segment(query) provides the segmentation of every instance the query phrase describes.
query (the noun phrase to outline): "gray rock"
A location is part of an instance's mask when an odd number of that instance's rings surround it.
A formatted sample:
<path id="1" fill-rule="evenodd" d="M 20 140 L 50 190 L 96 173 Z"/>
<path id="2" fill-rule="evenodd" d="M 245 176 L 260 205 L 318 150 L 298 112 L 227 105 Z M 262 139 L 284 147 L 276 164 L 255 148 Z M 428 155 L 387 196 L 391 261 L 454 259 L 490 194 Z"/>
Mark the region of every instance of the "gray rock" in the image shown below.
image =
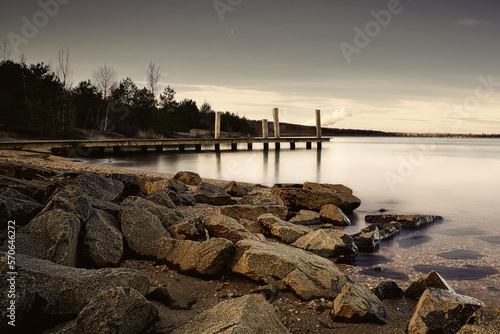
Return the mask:
<path id="1" fill-rule="evenodd" d="M 273 307 L 260 295 L 251 294 L 238 298 L 227 300 L 204 312 L 196 316 L 188 323 L 172 331 L 173 334 L 212 333 L 228 333 L 251 334 L 259 333 L 274 334 L 286 334 L 290 333 L 286 327 L 281 322 Z"/>
<path id="2" fill-rule="evenodd" d="M 16 179 L 11 177 L 5 176 L 0 175 L 0 189 L 5 188 L 10 188 L 15 190 L 31 198 L 40 203 L 42 203 L 46 195 L 46 189 L 49 187 L 50 183 L 46 181 L 36 180 L 27 181 L 23 180 Z"/>
<path id="3" fill-rule="evenodd" d="M 138 197 L 131 196 L 122 202 L 121 208 L 132 203 L 134 203 L 141 211 L 148 212 L 154 215 L 159 218 L 163 226 L 167 229 L 182 221 L 183 217 L 179 216 L 176 212 L 162 205 L 157 204 L 149 200 Z"/>
<path id="4" fill-rule="evenodd" d="M 42 178 L 49 178 L 53 177 L 57 175 L 59 171 L 48 168 L 43 167 L 29 164 L 14 163 L 8 162 L 10 163 L 0 163 L 0 174 L 10 177 L 18 179 L 27 180 Z"/>
<path id="5" fill-rule="evenodd" d="M 16 285 L 17 298 L 16 303 L 18 310 L 22 310 L 49 315 L 76 315 L 81 305 L 87 304 L 92 298 L 109 289 L 117 287 L 131 287 L 145 295 L 149 289 L 149 280 L 146 274 L 131 269 L 109 268 L 94 270 L 82 269 L 59 265 L 51 262 L 20 254 L 16 254 L 16 268 L 17 272 Z M 7 264 L 8 259 L 6 253 L 0 253 L 0 267 L 2 276 L 9 271 Z M 7 298 L 0 298 L 0 323 L 6 318 L 3 313 L 6 308 L 2 307 L 8 302 Z M 22 316 L 28 313 L 17 312 L 17 322 L 21 323 L 25 320 Z M 6 291 L 7 280 L 1 279 L 0 284 L 1 291 Z"/>
<path id="6" fill-rule="evenodd" d="M 327 258 L 338 257 L 354 258 L 358 255 L 358 250 L 351 237 L 337 230 L 324 230 L 322 229 L 311 232 L 296 241 L 291 245 L 311 252 L 315 254 Z"/>
<path id="7" fill-rule="evenodd" d="M 234 181 L 232 181 L 225 186 L 225 190 L 230 196 L 237 197 L 244 197 L 247 193 L 247 192 L 244 188 Z"/>
<path id="8" fill-rule="evenodd" d="M 80 221 L 74 214 L 55 209 L 39 215 L 23 228 L 18 231 L 16 242 L 16 249 L 18 253 L 32 256 L 59 264 L 69 266 L 76 266 L 78 239 L 81 227 Z"/>
<path id="9" fill-rule="evenodd" d="M 383 223 L 396 222 L 400 223 L 401 227 L 406 228 L 413 228 L 428 224 L 437 221 L 443 220 L 443 217 L 439 216 L 427 215 L 367 215 L 364 220 L 369 223 Z"/>
<path id="10" fill-rule="evenodd" d="M 118 229 L 118 222 L 112 215 L 100 210 L 94 210 L 85 225 L 85 231 L 83 243 L 83 252 L 85 259 L 89 260 L 91 264 L 97 267 L 115 266 L 119 264 L 123 255 L 124 247 L 122 232 Z"/>
<path id="11" fill-rule="evenodd" d="M 206 232 L 204 224 L 200 216 L 194 216 L 187 219 L 178 224 L 171 226 L 168 230 L 172 237 L 176 239 L 184 240 L 203 241 L 206 239 Z"/>
<path id="12" fill-rule="evenodd" d="M 267 206 L 276 205 L 283 206 L 284 204 L 282 200 L 278 197 L 270 193 L 260 193 L 256 192 L 258 193 L 250 193 L 243 197 L 239 202 L 240 204 L 258 206 Z"/>
<path id="13" fill-rule="evenodd" d="M 343 213 L 341 209 L 336 206 L 332 204 L 328 204 L 321 207 L 320 214 L 321 219 L 322 223 L 327 224 L 331 224 L 335 226 L 345 226 L 350 225 L 350 221 L 348 217 Z"/>
<path id="14" fill-rule="evenodd" d="M 175 204 L 174 203 L 171 198 L 170 193 L 174 191 L 171 190 L 166 188 L 163 188 L 147 196 L 146 199 L 160 205 L 167 207 L 167 208 L 175 210 L 176 208 Z"/>
<path id="15" fill-rule="evenodd" d="M 281 205 L 256 205 L 238 204 L 234 205 L 224 206 L 220 209 L 222 214 L 238 220 L 241 219 L 245 219 L 249 220 L 256 221 L 260 215 L 268 213 L 272 214 L 282 219 L 286 219 L 287 214 L 288 210 L 285 206 Z"/>
<path id="16" fill-rule="evenodd" d="M 86 221 L 89 218 L 92 211 L 91 200 L 85 191 L 81 188 L 75 185 L 68 185 L 56 193 L 54 193 L 46 207 L 42 210 L 41 214 L 52 210 L 57 209 L 64 211 L 68 213 L 72 213 L 80 219 L 82 223 Z"/>
<path id="17" fill-rule="evenodd" d="M 467 322 L 461 329 L 457 334 L 489 334 L 500 333 L 500 307 L 485 306 L 474 312 Z"/>
<path id="18" fill-rule="evenodd" d="M 255 281 L 270 284 L 278 284 L 288 288 L 302 299 L 307 300 L 315 298 L 334 298 L 339 294 L 332 286 L 342 286 L 349 281 L 331 261 L 303 250 L 286 245 L 261 241 L 243 240 L 236 243 L 236 250 L 230 262 L 230 268 L 234 273 L 243 275 Z"/>
<path id="19" fill-rule="evenodd" d="M 186 171 L 180 171 L 175 175 L 173 179 L 184 183 L 188 185 L 193 185 L 195 186 L 201 184 L 202 182 L 200 175 L 197 173 Z"/>
<path id="20" fill-rule="evenodd" d="M 136 201 L 133 197 L 129 197 L 128 199 L 122 202 L 120 216 L 121 230 L 126 241 L 128 248 L 141 257 L 156 258 L 161 239 L 170 235 L 164 227 L 160 218 L 147 210 Z"/>
<path id="21" fill-rule="evenodd" d="M 336 193 L 353 194 L 353 190 L 341 184 L 321 184 L 310 182 L 305 182 L 302 187 L 305 189 L 317 191 Z"/>
<path id="22" fill-rule="evenodd" d="M 354 283 L 348 283 L 342 287 L 341 292 L 334 300 L 334 307 L 332 311 L 332 319 L 337 322 L 358 323 L 370 323 L 383 324 L 387 323 L 387 318 L 385 309 L 382 303 L 374 293 L 369 288 L 362 284 Z"/>
<path id="23" fill-rule="evenodd" d="M 169 238 L 163 238 L 160 242 L 158 251 L 157 262 L 166 264 L 181 273 L 198 276 L 217 276 L 224 272 L 227 268 L 228 261 L 234 249 L 233 243 L 227 239 L 217 238 L 211 238 L 206 241 L 199 242 L 188 240 L 180 240 Z"/>
<path id="24" fill-rule="evenodd" d="M 353 240 L 357 247 L 359 251 L 364 252 L 372 252 L 376 250 L 379 244 L 381 239 L 380 234 L 378 228 L 372 229 L 362 229 L 359 233 L 352 235 Z"/>
<path id="25" fill-rule="evenodd" d="M 168 287 L 158 287 L 151 292 L 146 296 L 148 300 L 151 300 L 160 302 L 172 309 L 179 310 L 186 310 L 190 309 L 192 305 L 196 303 L 196 299 L 191 296 L 186 295 L 185 291 L 181 291 Z"/>
<path id="26" fill-rule="evenodd" d="M 389 299 L 397 299 L 402 297 L 404 293 L 402 289 L 398 286 L 396 282 L 392 281 L 382 281 L 376 288 L 372 289 L 372 291 L 380 300 Z"/>
<path id="27" fill-rule="evenodd" d="M 304 189 L 300 186 L 286 186 L 280 187 L 279 185 L 275 185 L 272 189 L 272 194 L 279 197 L 291 211 L 298 211 L 302 209 L 315 211 L 319 211 L 324 205 L 331 204 L 338 206 L 344 213 L 350 213 L 358 207 L 361 203 L 360 199 L 353 195 L 342 193 L 335 193 L 324 191 L 320 191 Z"/>
<path id="28" fill-rule="evenodd" d="M 136 196 L 141 190 L 141 179 L 138 175 L 132 174 L 125 174 L 115 173 L 110 175 L 111 179 L 118 181 L 124 184 L 124 188 L 122 193 L 122 197 Z"/>
<path id="29" fill-rule="evenodd" d="M 419 300 L 421 296 L 427 288 L 437 288 L 446 290 L 453 293 L 456 291 L 447 283 L 447 281 L 439 275 L 436 271 L 432 270 L 431 272 L 415 281 L 409 286 L 405 292 L 405 296 L 415 300 Z"/>
<path id="30" fill-rule="evenodd" d="M 306 210 L 301 210 L 288 222 L 300 225 L 318 225 L 322 223 L 320 214 L 318 212 Z"/>
<path id="31" fill-rule="evenodd" d="M 225 205 L 229 204 L 232 200 L 230 195 L 225 192 L 225 190 L 220 187 L 206 183 L 202 183 L 198 185 L 193 196 L 197 203 L 205 203 L 213 205 Z"/>
<path id="32" fill-rule="evenodd" d="M 104 211 L 109 214 L 116 218 L 118 218 L 120 210 L 120 205 L 116 203 L 108 201 L 95 199 L 96 198 L 92 198 L 91 201 L 91 207 L 95 209 Z"/>
<path id="33" fill-rule="evenodd" d="M 0 230 L 7 228 L 7 224 L 9 220 L 14 220 L 17 226 L 25 225 L 39 213 L 43 208 L 43 206 L 29 197 L 11 188 L 0 189 Z"/>
<path id="34" fill-rule="evenodd" d="M 283 220 L 271 214 L 262 214 L 257 220 L 260 225 L 263 232 L 266 236 L 273 236 L 278 238 L 285 243 L 290 244 L 294 243 L 295 241 L 313 231 L 312 229 L 307 227 L 293 224 Z"/>
<path id="35" fill-rule="evenodd" d="M 408 329 L 408 334 L 427 333 L 441 333 L 448 334 L 457 333 L 472 315 L 476 311 L 484 305 L 481 301 L 467 296 L 457 294 L 443 289 L 429 288 L 422 295 L 409 322 Z"/>
<path id="36" fill-rule="evenodd" d="M 255 240 L 259 240 L 255 236 L 236 220 L 227 216 L 220 214 L 215 214 L 205 219 L 205 227 L 208 231 L 211 237 L 224 238 L 229 240 L 235 244 L 239 241 L 244 239 Z"/>
<path id="37" fill-rule="evenodd" d="M 85 190 L 89 196 L 99 199 L 110 201 L 114 201 L 118 200 L 122 193 L 124 189 L 124 185 L 122 182 L 112 179 L 101 174 L 93 174 L 89 173 L 77 177 L 73 182 L 81 188 Z"/>
<path id="38" fill-rule="evenodd" d="M 74 329 L 79 333 L 101 333 L 105 334 L 124 333 L 141 333 L 148 329 L 158 317 L 158 312 L 154 306 L 140 293 L 132 288 L 119 287 L 108 290 L 93 298 L 81 311 L 78 315 Z"/>
<path id="39" fill-rule="evenodd" d="M 180 193 L 182 194 L 178 194 L 179 205 L 180 204 L 184 206 L 194 206 L 196 205 L 196 201 L 194 197 L 190 195 L 185 193 Z M 175 204 L 175 201 L 174 202 Z"/>

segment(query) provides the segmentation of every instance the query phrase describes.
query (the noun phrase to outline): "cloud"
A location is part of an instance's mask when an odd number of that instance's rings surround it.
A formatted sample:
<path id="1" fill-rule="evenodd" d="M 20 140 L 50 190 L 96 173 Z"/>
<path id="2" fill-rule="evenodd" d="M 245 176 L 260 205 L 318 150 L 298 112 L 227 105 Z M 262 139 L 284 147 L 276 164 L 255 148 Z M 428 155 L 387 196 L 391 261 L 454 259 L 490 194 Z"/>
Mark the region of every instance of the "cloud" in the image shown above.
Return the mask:
<path id="1" fill-rule="evenodd" d="M 353 114 L 349 112 L 347 112 L 342 108 L 338 110 L 336 110 L 330 114 L 321 117 L 321 123 L 322 127 L 327 127 L 332 126 L 337 122 L 344 119 L 345 117 L 350 116 Z M 316 124 L 316 119 L 312 118 L 302 124 L 302 125 L 311 126 L 315 126 Z"/>
<path id="2" fill-rule="evenodd" d="M 488 25 L 492 25 L 492 23 L 487 21 L 485 21 L 469 18 L 462 18 L 462 19 L 455 21 L 455 25 L 472 27 L 473 26 Z"/>

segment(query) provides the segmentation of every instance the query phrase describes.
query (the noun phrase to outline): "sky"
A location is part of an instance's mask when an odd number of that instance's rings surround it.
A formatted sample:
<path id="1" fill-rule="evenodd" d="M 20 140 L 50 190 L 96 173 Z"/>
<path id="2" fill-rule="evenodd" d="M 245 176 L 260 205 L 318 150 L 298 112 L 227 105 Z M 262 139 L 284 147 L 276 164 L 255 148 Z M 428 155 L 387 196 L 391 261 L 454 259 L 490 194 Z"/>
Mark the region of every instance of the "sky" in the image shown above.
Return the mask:
<path id="1" fill-rule="evenodd" d="M 2 0 L 0 4 L 0 38 L 6 41 L 15 62 L 23 55 L 28 63 L 44 62 L 56 70 L 60 48 L 68 48 L 71 60 L 73 84 L 90 79 L 97 68 L 106 64 L 117 71 L 119 79 L 131 78 L 140 87 L 145 86 L 146 68 L 151 61 L 161 67 L 161 87 L 169 85 L 176 91 L 176 100 L 193 99 L 200 105 L 208 101 L 216 111 L 229 111 L 251 119 L 272 119 L 272 108 L 280 108 L 280 121 L 301 124 L 314 124 L 315 109 L 321 110 L 323 126 L 342 128 L 427 133 L 500 133 L 500 0 L 387 0 L 313 0 L 309 1 L 287 0 L 163 0 L 124 1 L 66 0 Z"/>

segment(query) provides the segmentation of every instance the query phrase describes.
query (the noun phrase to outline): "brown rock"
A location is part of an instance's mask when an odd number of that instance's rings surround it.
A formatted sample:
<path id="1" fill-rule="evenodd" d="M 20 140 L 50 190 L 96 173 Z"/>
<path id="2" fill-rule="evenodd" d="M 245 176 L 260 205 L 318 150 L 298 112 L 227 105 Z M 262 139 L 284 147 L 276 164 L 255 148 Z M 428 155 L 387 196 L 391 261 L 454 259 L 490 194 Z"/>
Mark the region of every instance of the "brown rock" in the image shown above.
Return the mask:
<path id="1" fill-rule="evenodd" d="M 353 240 L 357 247 L 359 251 L 364 252 L 372 252 L 376 250 L 379 244 L 381 239 L 380 234 L 378 228 L 375 227 L 374 229 L 362 229 L 359 233 L 352 235 Z"/>
<path id="2" fill-rule="evenodd" d="M 200 175 L 196 173 L 187 171 L 180 171 L 175 175 L 173 179 L 184 183 L 188 185 L 196 185 L 194 186 L 201 184 L 202 182 Z"/>
<path id="3" fill-rule="evenodd" d="M 317 231 L 311 232 L 295 241 L 292 246 L 300 248 L 311 252 L 315 254 L 326 258 L 339 257 L 355 257 L 358 253 L 357 247 L 355 246 L 351 237 L 337 230 L 315 230 Z"/>
<path id="4" fill-rule="evenodd" d="M 259 240 L 255 236 L 236 220 L 227 216 L 221 214 L 217 214 L 209 217 L 205 220 L 205 228 L 208 230 L 211 237 L 224 238 L 229 240 L 235 244 L 241 240 L 247 239 L 254 240 Z"/>
<path id="5" fill-rule="evenodd" d="M 236 205 L 230 205 L 221 207 L 221 213 L 225 215 L 238 220 L 241 219 L 246 219 L 254 221 L 257 221 L 258 217 L 264 214 L 269 213 L 274 215 L 282 219 L 286 219 L 287 214 L 288 210 L 285 206 L 279 205 L 244 205 L 238 204 Z"/>
<path id="6" fill-rule="evenodd" d="M 364 217 L 367 223 L 382 223 L 397 222 L 401 224 L 401 227 L 408 228 L 412 228 L 417 227 L 437 221 L 444 219 L 440 216 L 424 215 L 368 215 Z"/>
<path id="7" fill-rule="evenodd" d="M 337 193 L 351 194 L 352 196 L 353 192 L 352 189 L 349 188 L 341 184 L 335 184 L 337 185 L 329 184 L 321 184 L 310 182 L 305 182 L 303 185 L 303 189 L 326 192 Z"/>
<path id="8" fill-rule="evenodd" d="M 382 303 L 374 293 L 369 288 L 362 284 L 354 283 L 347 283 L 342 287 L 341 292 L 334 300 L 334 308 L 332 311 L 332 319 L 337 322 L 358 323 L 372 323 L 383 324 L 387 323 L 387 318 L 385 309 Z"/>
<path id="9" fill-rule="evenodd" d="M 301 210 L 288 222 L 300 225 L 317 225 L 322 223 L 321 220 L 320 214 L 318 212 L 307 210 Z"/>
<path id="10" fill-rule="evenodd" d="M 307 227 L 293 224 L 283 220 L 271 214 L 264 214 L 259 217 L 257 221 L 260 225 L 263 232 L 266 236 L 273 236 L 278 238 L 285 243 L 289 244 L 293 243 L 302 237 L 313 231 L 312 229 Z"/>
<path id="11" fill-rule="evenodd" d="M 222 188 L 211 184 L 205 183 L 200 183 L 196 189 L 196 191 L 193 196 L 197 203 L 205 203 L 213 205 L 228 205 L 232 200 L 230 195 L 225 192 Z"/>
<path id="12" fill-rule="evenodd" d="M 225 186 L 225 190 L 230 196 L 237 197 L 242 197 L 246 195 L 247 193 L 245 189 L 234 181 L 232 181 Z"/>
<path id="13" fill-rule="evenodd" d="M 178 224 L 171 226 L 168 230 L 172 237 L 176 239 L 183 240 L 204 241 L 206 238 L 206 233 L 204 224 L 202 220 L 201 216 L 195 216 L 189 218 Z"/>
<path id="14" fill-rule="evenodd" d="M 437 288 L 446 290 L 450 292 L 455 292 L 455 290 L 447 283 L 445 279 L 440 276 L 437 272 L 433 270 L 426 275 L 413 282 L 407 289 L 405 292 L 406 297 L 416 300 L 419 300 L 421 296 L 427 288 Z"/>
<path id="15" fill-rule="evenodd" d="M 336 226 L 345 226 L 350 225 L 350 221 L 348 217 L 343 213 L 341 209 L 336 206 L 332 204 L 328 204 L 321 207 L 320 214 L 321 219 L 322 223 L 329 224 Z"/>
<path id="16" fill-rule="evenodd" d="M 461 329 L 457 334 L 495 334 L 500 333 L 500 307 L 485 306 L 474 312 L 467 322 Z"/>

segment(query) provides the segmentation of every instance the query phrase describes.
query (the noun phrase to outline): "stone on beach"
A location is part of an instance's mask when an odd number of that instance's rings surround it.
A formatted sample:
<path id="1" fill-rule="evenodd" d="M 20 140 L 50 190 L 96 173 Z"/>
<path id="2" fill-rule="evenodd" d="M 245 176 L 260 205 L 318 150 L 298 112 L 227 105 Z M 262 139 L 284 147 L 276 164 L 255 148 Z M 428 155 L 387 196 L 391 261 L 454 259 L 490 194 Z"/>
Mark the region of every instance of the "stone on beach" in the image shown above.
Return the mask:
<path id="1" fill-rule="evenodd" d="M 163 226 L 167 229 L 176 224 L 182 221 L 183 218 L 174 211 L 162 205 L 153 202 L 149 200 L 138 197 L 131 196 L 122 202 L 122 207 L 133 203 L 142 211 L 148 212 L 154 215 L 159 218 Z"/>
<path id="2" fill-rule="evenodd" d="M 160 178 L 150 178 L 144 177 L 146 178 L 141 178 L 141 192 L 147 195 L 149 195 L 161 189 L 170 189 L 178 193 L 182 193 L 187 191 L 188 187 L 183 183 L 177 180 L 172 179 Z"/>
<path id="3" fill-rule="evenodd" d="M 288 221 L 292 223 L 299 225 L 318 225 L 322 223 L 321 220 L 320 214 L 318 212 L 307 210 L 300 210 L 293 218 Z"/>
<path id="4" fill-rule="evenodd" d="M 46 196 L 46 192 L 50 185 L 48 181 L 35 180 L 27 181 L 14 178 L 6 176 L 0 175 L 0 188 L 10 188 L 15 190 L 31 198 L 40 203 L 43 203 L 44 199 Z"/>
<path id="5" fill-rule="evenodd" d="M 305 182 L 301 188 L 305 189 L 324 192 L 339 193 L 349 194 L 353 195 L 353 190 L 341 184 L 322 184 L 311 182 Z"/>
<path id="6" fill-rule="evenodd" d="M 334 300 L 334 307 L 332 311 L 332 319 L 337 322 L 360 323 L 369 323 L 384 324 L 388 321 L 385 309 L 379 298 L 367 287 L 363 284 L 353 283 L 347 283 L 342 287 L 341 292 Z"/>
<path id="7" fill-rule="evenodd" d="M 457 334 L 489 334 L 500 333 L 500 307 L 485 306 L 474 312 L 465 325 L 461 329 Z"/>
<path id="8" fill-rule="evenodd" d="M 286 219 L 287 214 L 288 210 L 285 206 L 281 205 L 257 205 L 238 204 L 232 205 L 224 206 L 220 208 L 221 213 L 232 218 L 237 219 L 246 219 L 254 221 L 257 221 L 258 217 L 262 215 L 267 213 L 272 214 L 282 219 Z"/>
<path id="9" fill-rule="evenodd" d="M 16 221 L 16 225 L 25 225 L 39 213 L 43 209 L 42 205 L 31 198 L 11 188 L 5 188 L 0 190 L 0 230 L 7 228 L 7 224 L 10 219 Z"/>
<path id="10" fill-rule="evenodd" d="M 228 205 L 232 200 L 231 196 L 225 192 L 225 190 L 220 187 L 210 184 L 204 182 L 199 184 L 193 196 L 197 203 L 204 203 L 214 205 Z"/>
<path id="11" fill-rule="evenodd" d="M 378 228 L 370 229 L 364 228 L 359 233 L 352 235 L 353 240 L 360 252 L 372 252 L 376 250 L 379 244 L 381 239 L 380 234 Z"/>
<path id="12" fill-rule="evenodd" d="M 311 232 L 295 241 L 292 246 L 309 251 L 315 254 L 326 258 L 339 257 L 355 258 L 358 253 L 358 250 L 351 237 L 337 230 L 324 230 L 322 229 Z"/>
<path id="13" fill-rule="evenodd" d="M 202 183 L 202 180 L 199 174 L 194 172 L 185 171 L 181 171 L 177 173 L 176 174 L 173 179 L 184 183 L 188 185 L 192 185 L 194 186 L 198 185 Z"/>
<path id="14" fill-rule="evenodd" d="M 42 213 L 52 210 L 57 209 L 73 214 L 78 217 L 81 221 L 83 223 L 89 218 L 92 211 L 91 203 L 91 199 L 83 189 L 78 186 L 74 185 L 68 185 L 57 192 L 53 194 L 49 202 L 43 210 Z"/>
<path id="15" fill-rule="evenodd" d="M 247 191 L 240 185 L 234 181 L 230 181 L 225 187 L 225 190 L 230 196 L 235 197 L 242 197 L 246 195 L 247 193 Z"/>
<path id="16" fill-rule="evenodd" d="M 125 198 L 131 196 L 136 196 L 141 190 L 141 179 L 138 175 L 132 174 L 128 174 L 114 173 L 110 175 L 111 179 L 118 181 L 123 183 L 124 187 L 122 194 L 122 197 Z"/>
<path id="17" fill-rule="evenodd" d="M 211 238 L 202 242 L 198 242 L 190 240 L 179 240 L 171 238 L 162 238 L 159 243 L 157 259 L 157 263 L 164 263 L 182 273 L 197 276 L 216 276 L 222 274 L 227 268 L 229 259 L 234 249 L 233 243 L 227 239 L 219 238 Z"/>
<path id="18" fill-rule="evenodd" d="M 147 196 L 146 199 L 160 205 L 167 207 L 167 208 L 175 210 L 176 208 L 175 204 L 174 203 L 171 198 L 170 194 L 172 190 L 165 188 L 161 189 L 160 189 L 153 193 Z"/>
<path id="19" fill-rule="evenodd" d="M 422 295 L 415 309 L 408 325 L 408 334 L 433 333 L 457 333 L 472 315 L 476 311 L 485 305 L 484 303 L 474 298 L 462 295 L 446 290 L 435 288 L 428 288 Z"/>
<path id="20" fill-rule="evenodd" d="M 88 195 L 94 198 L 99 199 L 110 201 L 116 201 L 121 195 L 124 189 L 124 184 L 121 182 L 111 178 L 105 176 L 100 174 L 87 173 L 79 176 L 72 182 L 87 192 Z"/>
<path id="21" fill-rule="evenodd" d="M 205 220 L 205 227 L 208 231 L 211 237 L 224 238 L 229 240 L 235 244 L 239 241 L 244 239 L 255 240 L 259 240 L 255 236 L 236 220 L 227 216 L 221 214 L 217 214 L 209 217 Z"/>
<path id="22" fill-rule="evenodd" d="M 384 281 L 379 284 L 376 288 L 371 289 L 374 293 L 380 300 L 389 299 L 397 299 L 402 297 L 404 293 L 402 289 L 398 286 L 396 282 L 389 280 L 388 281 Z"/>
<path id="23" fill-rule="evenodd" d="M 176 239 L 184 240 L 184 239 L 196 241 L 204 241 L 206 238 L 206 232 L 204 224 L 201 216 L 197 215 L 189 218 L 181 222 L 170 227 L 168 230 L 172 237 Z"/>
<path id="24" fill-rule="evenodd" d="M 427 288 L 437 288 L 445 290 L 454 293 L 455 291 L 447 282 L 446 280 L 439 275 L 436 271 L 432 270 L 426 275 L 413 282 L 405 291 L 405 296 L 415 300 L 419 300 L 421 296 Z"/>
<path id="25" fill-rule="evenodd" d="M 341 209 L 336 206 L 332 204 L 329 204 L 322 206 L 319 213 L 320 215 L 321 222 L 325 224 L 331 224 L 335 226 L 345 226 L 350 225 L 350 221 L 348 217 L 343 213 Z"/>
<path id="26" fill-rule="evenodd" d="M 263 296 L 256 294 L 250 294 L 239 298 L 231 299 L 224 301 L 213 307 L 199 314 L 186 324 L 172 331 L 172 334 L 214 333 L 229 333 L 252 334 L 256 333 L 277 334 L 287 334 L 291 332 L 284 326 L 272 305 L 267 302 Z"/>
<path id="27" fill-rule="evenodd" d="M 281 244 L 261 241 L 243 240 L 237 243 L 235 252 L 230 263 L 230 268 L 234 273 L 243 275 L 255 281 L 271 284 L 283 284 L 302 299 L 307 300 L 314 298 L 334 298 L 339 294 L 332 286 L 342 286 L 350 280 L 329 260 L 297 248 Z"/>
<path id="28" fill-rule="evenodd" d="M 292 244 L 300 238 L 313 231 L 312 229 L 307 227 L 293 224 L 283 220 L 273 215 L 268 213 L 260 216 L 257 220 L 260 225 L 263 232 L 266 236 L 273 236 L 279 239 L 283 242 L 288 244 Z"/>

